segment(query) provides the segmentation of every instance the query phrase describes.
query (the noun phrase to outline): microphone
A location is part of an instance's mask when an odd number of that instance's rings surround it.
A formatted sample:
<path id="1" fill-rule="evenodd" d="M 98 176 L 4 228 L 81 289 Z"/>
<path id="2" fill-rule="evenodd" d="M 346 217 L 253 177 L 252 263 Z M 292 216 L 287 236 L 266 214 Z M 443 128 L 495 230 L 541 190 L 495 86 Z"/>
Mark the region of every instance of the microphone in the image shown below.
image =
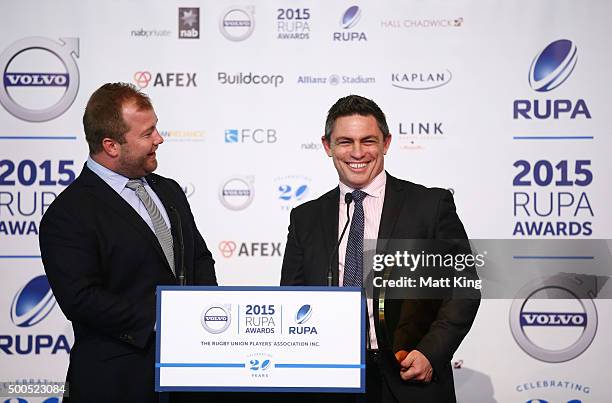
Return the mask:
<path id="1" fill-rule="evenodd" d="M 328 273 L 328 286 L 332 287 L 333 281 L 333 270 L 332 268 L 334 264 L 334 256 L 338 256 L 340 244 L 344 236 L 348 226 L 350 222 L 349 209 L 350 204 L 352 203 L 353 199 L 352 193 L 346 193 L 345 196 L 346 211 L 347 217 L 347 221 L 343 229 L 329 260 Z"/>
<path id="2" fill-rule="evenodd" d="M 186 279 L 184 263 L 184 245 L 180 215 L 174 206 L 170 206 L 170 212 L 174 215 L 177 229 L 176 236 L 178 244 L 179 258 L 179 262 L 178 267 L 175 267 L 176 275 L 179 281 L 179 285 L 184 286 L 186 285 Z"/>

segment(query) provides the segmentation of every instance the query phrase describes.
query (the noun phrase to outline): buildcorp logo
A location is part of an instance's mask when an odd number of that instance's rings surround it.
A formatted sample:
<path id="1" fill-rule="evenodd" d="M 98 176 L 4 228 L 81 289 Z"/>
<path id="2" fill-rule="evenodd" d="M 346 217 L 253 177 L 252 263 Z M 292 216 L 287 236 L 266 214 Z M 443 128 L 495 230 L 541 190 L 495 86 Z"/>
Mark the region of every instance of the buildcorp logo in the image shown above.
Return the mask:
<path id="1" fill-rule="evenodd" d="M 13 299 L 10 309 L 10 318 L 14 325 L 25 330 L 35 326 L 45 319 L 52 311 L 56 303 L 46 276 L 42 274 L 32 279 L 17 291 Z M 62 350 L 69 354 L 70 347 L 65 335 L 33 334 L 21 334 L 11 335 L 1 334 L 0 339 L 0 350 L 9 355 L 17 354 L 21 355 L 34 354 L 41 354 L 41 352 L 47 352 L 54 354 Z"/>
<path id="2" fill-rule="evenodd" d="M 529 86 L 538 93 L 545 94 L 559 87 L 570 77 L 576 66 L 578 58 L 578 51 L 576 45 L 568 39 L 560 39 L 549 44 L 535 56 L 531 64 L 528 75 Z M 584 99 L 573 100 L 569 99 L 519 99 L 514 101 L 513 115 L 514 119 L 544 119 L 566 117 L 573 119 L 580 117 L 591 119 L 591 114 Z"/>
<path id="3" fill-rule="evenodd" d="M 229 73 L 227 72 L 217 72 L 217 78 L 218 82 L 223 85 L 261 85 L 279 87 L 277 86 L 282 85 L 285 80 L 283 75 L 275 74 L 261 74 L 250 72 Z"/>
<path id="4" fill-rule="evenodd" d="M 29 37 L 20 40 L 9 46 L 0 56 L 0 66 L 3 76 L 3 81 L 0 87 L 0 102 L 7 111 L 16 117 L 25 121 L 34 122 L 42 122 L 51 120 L 58 117 L 68 110 L 74 101 L 78 92 L 79 84 L 79 74 L 76 59 L 79 55 L 79 38 L 60 38 L 60 43 L 44 37 Z"/>
<path id="5" fill-rule="evenodd" d="M 528 354 L 541 361 L 552 363 L 557 363 L 571 360 L 577 357 L 587 349 L 595 337 L 598 319 L 594 302 L 590 297 L 592 291 L 585 287 L 586 282 L 571 278 L 569 275 L 558 275 L 545 280 L 528 284 L 519 293 L 519 297 L 513 301 L 510 311 L 510 328 L 513 336 L 518 345 Z"/>

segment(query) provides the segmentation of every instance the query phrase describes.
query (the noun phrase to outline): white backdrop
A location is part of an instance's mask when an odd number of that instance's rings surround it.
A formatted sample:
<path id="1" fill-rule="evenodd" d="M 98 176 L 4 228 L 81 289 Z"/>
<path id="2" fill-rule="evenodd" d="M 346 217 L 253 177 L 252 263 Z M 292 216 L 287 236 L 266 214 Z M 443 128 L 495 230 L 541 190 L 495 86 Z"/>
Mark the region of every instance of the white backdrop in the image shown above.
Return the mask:
<path id="1" fill-rule="evenodd" d="M 80 120 L 89 95 L 104 82 L 125 81 L 140 85 L 153 100 L 165 140 L 158 153 L 160 174 L 175 178 L 185 189 L 199 228 L 216 258 L 217 275 L 221 285 L 274 285 L 278 283 L 290 208 L 330 190 L 337 182 L 336 171 L 320 146 L 326 111 L 339 97 L 354 93 L 374 99 L 386 113 L 393 138 L 385 167 L 393 175 L 427 185 L 453 189 L 459 213 L 471 238 L 611 238 L 612 216 L 608 207 L 612 169 L 609 160 L 612 100 L 609 73 L 612 5 L 607 1 L 573 2 L 435 1 L 377 2 L 271 1 L 261 2 L 193 1 L 24 1 L 2 4 L 0 15 L 0 61 L 3 77 L 0 100 L 0 290 L 0 379 L 63 379 L 68 358 L 66 344 L 73 340 L 69 324 L 53 301 L 44 301 L 48 289 L 33 280 L 43 274 L 36 230 L 46 207 L 81 168 L 88 154 Z M 510 300 L 484 301 L 473 329 L 455 356 L 458 397 L 463 402 L 571 401 L 606 402 L 610 391 L 606 359 L 612 351 L 609 301 L 595 301 L 599 318 L 596 336 L 586 351 L 565 363 L 547 363 L 531 357 L 513 340 L 509 324 Z M 541 342 L 582 336 L 554 327 L 542 329 Z M 40 313 L 21 301 L 42 301 Z M 553 88 L 548 91 L 535 90 L 549 81 Z M 525 228 L 540 225 L 542 230 L 528 232 Z M 557 229 L 564 222 L 570 234 Z"/>

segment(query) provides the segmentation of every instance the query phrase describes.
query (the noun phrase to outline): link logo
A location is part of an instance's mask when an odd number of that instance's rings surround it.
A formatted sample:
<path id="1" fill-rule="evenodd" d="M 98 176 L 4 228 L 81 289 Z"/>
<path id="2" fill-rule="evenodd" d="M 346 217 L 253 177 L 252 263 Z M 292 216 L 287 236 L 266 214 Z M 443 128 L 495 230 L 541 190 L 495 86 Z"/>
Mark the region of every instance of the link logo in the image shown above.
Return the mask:
<path id="1" fill-rule="evenodd" d="M 19 40 L 7 48 L 0 56 L 0 68 L 3 73 L 2 82 L 0 86 L 0 103 L 9 113 L 22 120 L 32 122 L 42 122 L 51 120 L 60 116 L 69 109 L 77 96 L 79 85 L 79 74 L 76 59 L 79 55 L 79 38 L 60 38 L 60 42 L 56 42 L 50 39 L 42 37 L 30 37 Z"/>

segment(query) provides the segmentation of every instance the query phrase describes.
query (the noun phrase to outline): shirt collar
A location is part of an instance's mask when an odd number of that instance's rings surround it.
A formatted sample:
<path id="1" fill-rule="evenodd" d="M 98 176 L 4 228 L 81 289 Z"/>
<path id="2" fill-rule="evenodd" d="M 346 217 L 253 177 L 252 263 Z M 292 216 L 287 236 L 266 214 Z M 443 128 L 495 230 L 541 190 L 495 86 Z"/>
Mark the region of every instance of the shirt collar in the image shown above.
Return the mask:
<path id="1" fill-rule="evenodd" d="M 381 197 L 382 193 L 385 188 L 386 184 L 386 172 L 383 170 L 365 187 L 361 189 L 364 192 L 371 197 Z M 340 200 L 344 200 L 345 195 L 348 193 L 352 193 L 355 189 L 348 186 L 341 182 L 339 183 L 340 195 Z"/>
<path id="2" fill-rule="evenodd" d="M 128 182 L 129 178 L 126 177 L 107 168 L 100 164 L 95 161 L 89 156 L 86 163 L 87 167 L 95 173 L 115 191 L 120 194 L 123 190 Z"/>

